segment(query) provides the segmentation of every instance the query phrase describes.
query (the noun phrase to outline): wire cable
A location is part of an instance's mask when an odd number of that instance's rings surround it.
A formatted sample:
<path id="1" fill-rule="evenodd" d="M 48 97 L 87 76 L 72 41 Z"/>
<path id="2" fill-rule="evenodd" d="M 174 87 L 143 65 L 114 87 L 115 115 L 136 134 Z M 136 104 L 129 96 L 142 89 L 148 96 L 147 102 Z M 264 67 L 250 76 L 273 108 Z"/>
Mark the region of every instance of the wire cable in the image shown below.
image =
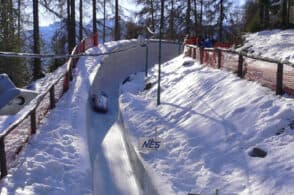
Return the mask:
<path id="1" fill-rule="evenodd" d="M 124 52 L 137 47 L 141 47 L 139 45 L 135 45 L 125 49 L 121 49 L 114 51 L 102 53 L 90 54 L 85 53 L 75 54 L 55 55 L 57 54 L 44 54 L 26 53 L 8 52 L 6 52 L 0 51 L 0 56 L 3 57 L 7 57 L 26 58 L 45 58 L 58 59 L 73 58 L 77 58 L 85 56 L 89 57 L 93 57 L 107 55 Z"/>

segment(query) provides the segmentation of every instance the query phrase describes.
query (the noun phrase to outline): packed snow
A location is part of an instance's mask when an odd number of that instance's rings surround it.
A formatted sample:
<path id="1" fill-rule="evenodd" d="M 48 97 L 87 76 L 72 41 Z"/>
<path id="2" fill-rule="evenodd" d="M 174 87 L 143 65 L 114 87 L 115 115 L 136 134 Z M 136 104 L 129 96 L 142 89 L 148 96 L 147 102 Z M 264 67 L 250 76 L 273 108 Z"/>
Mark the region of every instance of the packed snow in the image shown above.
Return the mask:
<path id="1" fill-rule="evenodd" d="M 218 189 L 220 194 L 294 194 L 294 99 L 290 97 L 276 97 L 272 91 L 253 82 L 249 82 L 241 79 L 231 73 L 202 66 L 190 59 L 182 56 L 162 65 L 162 81 L 161 106 L 156 106 L 157 87 L 156 83 L 157 75 L 157 68 L 152 69 L 144 84 L 144 74 L 140 73 L 131 76 L 129 80 L 122 88 L 123 93 L 120 100 L 123 116 L 133 144 L 144 159 L 167 184 L 168 182 L 175 194 L 185 194 L 189 193 L 212 194 Z M 148 151 L 142 149 L 142 140 L 152 137 L 162 140 L 161 149 Z M 252 157 L 248 154 L 255 146 L 267 152 L 266 158 Z M 145 83 L 151 83 L 153 87 L 149 90 L 144 90 Z"/>
<path id="2" fill-rule="evenodd" d="M 248 34 L 245 35 L 245 41 L 244 45 L 240 48 L 237 50 L 245 50 L 256 55 L 260 55 L 263 57 L 267 57 L 275 59 L 289 61 L 293 63 L 294 63 L 294 29 L 285 30 L 281 30 L 277 29 L 275 30 L 268 30 L 254 33 Z"/>
<path id="3" fill-rule="evenodd" d="M 131 75 L 121 89 L 120 106 L 124 123 L 128 132 L 122 132 L 120 117 L 107 132 L 102 132 L 101 146 L 92 149 L 89 140 L 100 138 L 87 135 L 88 111 L 88 92 L 104 57 L 99 57 L 83 57 L 79 60 L 70 89 L 61 99 L 54 110 L 50 111 L 48 118 L 43 120 L 38 130 L 17 158 L 16 166 L 11 168 L 8 176 L 0 181 L 0 194 L 90 194 L 111 188 L 112 183 L 108 183 L 103 186 L 93 186 L 94 181 L 102 185 L 104 181 L 111 181 L 110 177 L 114 178 L 113 182 L 127 193 L 143 193 L 138 187 L 138 181 L 134 181 L 134 171 L 129 161 L 133 162 L 127 151 L 132 144 L 139 157 L 150 171 L 150 177 L 168 194 L 185 194 L 189 193 L 212 194 L 218 189 L 221 194 L 294 194 L 294 153 L 292 149 L 294 145 L 294 97 L 284 96 L 275 96 L 274 92 L 256 83 L 240 79 L 231 73 L 202 66 L 190 59 L 180 56 L 162 65 L 161 96 L 161 106 L 156 105 L 156 93 L 157 65 L 149 71 L 149 77 L 144 79 L 144 72 Z M 254 34 L 247 36 L 248 41 L 243 48 L 254 51 L 260 50 L 267 57 L 275 56 L 287 60 L 294 60 L 293 52 L 287 49 L 285 40 L 276 51 L 284 50 L 283 54 L 277 54 L 271 50 L 272 45 L 259 49 L 257 42 L 268 44 L 262 38 L 264 31 L 257 35 L 262 40 L 249 40 Z M 113 41 L 88 50 L 87 53 L 105 52 L 119 48 L 120 43 L 128 44 L 128 40 L 119 43 Z M 161 141 L 160 149 L 156 150 L 142 150 L 142 140 L 153 138 Z M 2 117 L 0 128 L 4 129 L 21 114 L 9 117 Z M 268 154 L 263 158 L 249 156 L 253 148 L 260 148 Z M 42 91 L 45 80 L 32 86 L 37 91 Z M 97 169 L 94 174 L 92 168 L 102 168 L 101 174 L 111 174 L 103 178 L 99 177 Z M 276 36 L 281 36 L 287 31 L 277 31 Z M 105 155 L 93 154 L 103 150 Z M 288 37 L 289 48 L 293 47 L 289 41 L 293 37 Z M 268 31 L 267 41 L 273 35 Z M 98 124 L 100 119 L 96 118 L 93 124 Z"/>
<path id="4" fill-rule="evenodd" d="M 61 99 L 57 104 L 55 109 L 50 112 L 47 118 L 42 121 L 36 135 L 33 136 L 17 158 L 16 166 L 11 168 L 8 175 L 0 182 L 1 194 L 58 194 L 92 194 L 92 176 L 86 130 L 86 120 L 85 115 L 90 84 L 94 77 L 99 67 L 103 56 L 98 57 L 81 57 L 74 72 L 74 78 L 69 90 Z M 49 74 L 46 78 L 32 84 L 31 88 L 39 92 L 45 89 L 49 79 L 53 79 L 60 74 Z M 110 42 L 105 45 L 101 45 L 97 48 L 93 48 L 86 51 L 88 53 L 106 52 L 111 50 L 119 45 L 115 42 Z M 3 130 L 29 108 L 29 106 L 18 114 L 13 116 L 2 116 L 2 120 L 1 129 Z M 62 67 L 58 72 L 64 70 Z"/>

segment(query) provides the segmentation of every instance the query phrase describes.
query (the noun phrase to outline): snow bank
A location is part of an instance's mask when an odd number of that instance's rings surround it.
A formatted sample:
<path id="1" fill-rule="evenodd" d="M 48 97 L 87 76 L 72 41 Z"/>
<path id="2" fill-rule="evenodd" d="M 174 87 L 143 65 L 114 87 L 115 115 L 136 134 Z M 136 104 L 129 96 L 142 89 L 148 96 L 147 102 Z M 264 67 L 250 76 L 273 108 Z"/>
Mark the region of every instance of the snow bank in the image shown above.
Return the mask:
<path id="1" fill-rule="evenodd" d="M 237 50 L 246 50 L 251 53 L 265 57 L 267 57 L 280 60 L 287 60 L 293 63 L 294 63 L 294 32 L 293 28 L 288 30 L 269 30 L 245 35 L 245 44 L 240 48 Z"/>
<path id="2" fill-rule="evenodd" d="M 152 76 L 148 79 L 154 85 L 150 90 L 138 91 L 144 87 L 142 76 L 138 76 L 131 82 L 126 83 L 123 89 L 124 92 L 120 99 L 123 116 L 134 146 L 140 151 L 138 139 L 154 136 L 156 128 L 159 138 L 163 140 L 164 147 L 158 151 L 140 153 L 143 158 L 164 181 L 169 184 L 175 194 L 199 193 L 204 194 L 213 194 L 217 188 L 221 194 L 294 194 L 294 153 L 292 149 L 294 145 L 294 102 L 293 98 L 275 96 L 273 92 L 256 83 L 243 80 L 230 73 L 201 66 L 194 62 L 186 63 L 183 67 L 183 61 L 190 60 L 179 57 L 163 65 L 162 70 L 162 92 L 161 96 L 162 104 L 156 107 L 156 68 L 151 71 Z M 255 158 L 247 155 L 255 146 L 265 150 L 268 155 L 264 158 Z"/>
<path id="3" fill-rule="evenodd" d="M 137 42 L 133 41 L 119 46 L 119 49 L 131 48 L 123 52 L 112 54 L 107 57 L 103 60 L 102 65 L 94 79 L 92 86 L 91 91 L 102 90 L 108 95 L 109 104 L 109 110 L 107 114 L 101 114 L 93 111 L 90 106 L 87 112 L 88 126 L 88 131 L 90 154 L 93 170 L 93 178 L 94 194 L 124 194 L 128 195 L 133 194 L 158 194 L 157 189 L 157 185 L 154 186 L 154 176 L 151 176 L 146 168 L 142 163 L 135 152 L 132 145 L 128 142 L 127 137 L 120 114 L 118 99 L 120 92 L 120 84 L 132 73 L 145 70 L 145 58 L 146 48 L 138 46 Z M 167 61 L 178 55 L 178 46 L 174 44 L 162 44 L 163 54 L 162 60 Z M 158 42 L 153 41 L 149 43 L 149 66 L 154 65 L 158 60 Z M 169 192 L 165 188 L 163 192 Z"/>
<path id="4" fill-rule="evenodd" d="M 74 72 L 74 78 L 69 90 L 61 99 L 57 104 L 55 109 L 51 111 L 47 119 L 42 121 L 36 135 L 31 138 L 17 159 L 16 166 L 9 170 L 9 175 L 2 180 L 0 184 L 1 188 L 1 194 L 92 194 L 92 178 L 86 130 L 86 120 L 85 115 L 91 79 L 93 79 L 100 65 L 101 57 L 81 57 Z M 47 77 L 34 84 L 36 90 L 41 92 L 46 86 L 48 80 L 56 78 L 62 72 L 63 67 L 54 74 L 47 75 Z M 93 48 L 86 51 L 88 53 L 107 52 L 116 46 L 110 43 L 109 46 L 99 46 L 99 48 Z M 18 114 L 4 119 L 1 127 L 5 127 L 24 112 L 25 110 Z"/>

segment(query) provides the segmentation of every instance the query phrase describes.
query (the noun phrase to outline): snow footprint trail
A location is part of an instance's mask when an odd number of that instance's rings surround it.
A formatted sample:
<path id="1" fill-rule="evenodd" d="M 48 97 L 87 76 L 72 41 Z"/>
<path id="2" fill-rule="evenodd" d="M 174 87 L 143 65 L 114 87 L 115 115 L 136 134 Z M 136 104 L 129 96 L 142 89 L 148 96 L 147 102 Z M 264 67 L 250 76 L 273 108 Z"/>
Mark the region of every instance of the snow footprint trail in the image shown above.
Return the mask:
<path id="1" fill-rule="evenodd" d="M 144 71 L 145 59 L 145 48 L 139 47 L 120 53 L 112 54 L 105 58 L 93 82 L 91 90 L 93 91 L 101 89 L 107 93 L 109 97 L 109 112 L 106 114 L 101 114 L 94 112 L 89 103 L 87 109 L 88 135 L 91 163 L 92 161 L 93 175 L 94 180 L 93 186 L 94 194 L 106 194 L 110 195 L 115 194 L 129 195 L 148 194 L 148 189 L 143 189 L 141 180 L 143 178 L 137 178 L 133 166 L 130 162 L 129 152 L 124 135 L 123 125 L 121 120 L 118 120 L 119 112 L 118 98 L 120 93 L 120 85 L 123 80 L 131 74 L 140 71 Z M 163 61 L 166 61 L 178 55 L 178 45 L 172 44 L 163 44 Z M 152 40 L 149 44 L 149 62 L 150 66 L 158 62 L 158 43 Z M 137 44 L 137 41 L 120 45 L 121 48 L 128 48 L 133 45 Z"/>

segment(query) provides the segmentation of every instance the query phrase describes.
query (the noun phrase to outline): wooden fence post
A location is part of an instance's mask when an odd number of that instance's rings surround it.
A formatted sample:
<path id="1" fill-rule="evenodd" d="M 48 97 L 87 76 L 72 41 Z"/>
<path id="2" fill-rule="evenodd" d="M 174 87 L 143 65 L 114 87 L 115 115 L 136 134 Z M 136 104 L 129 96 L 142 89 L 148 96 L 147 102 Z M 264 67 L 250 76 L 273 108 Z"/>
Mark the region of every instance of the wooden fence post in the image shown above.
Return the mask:
<path id="1" fill-rule="evenodd" d="M 35 109 L 31 112 L 30 116 L 31 120 L 31 135 L 36 133 L 37 126 L 36 125 L 36 109 Z"/>
<path id="2" fill-rule="evenodd" d="M 196 52 L 197 52 L 195 47 L 194 49 L 193 47 L 193 59 L 196 59 Z"/>
<path id="3" fill-rule="evenodd" d="M 85 41 L 83 39 L 82 44 L 82 52 L 85 52 Z"/>
<path id="4" fill-rule="evenodd" d="M 282 63 L 278 63 L 277 66 L 276 82 L 276 95 L 282 95 L 283 93 L 283 65 Z"/>
<path id="5" fill-rule="evenodd" d="M 244 62 L 243 57 L 240 53 L 239 55 L 238 68 L 237 76 L 238 75 L 241 79 L 243 76 L 243 60 Z"/>
<path id="6" fill-rule="evenodd" d="M 66 72 L 64 76 L 63 91 L 64 94 L 69 88 L 69 79 L 68 75 L 69 77 L 68 72 Z"/>
<path id="7" fill-rule="evenodd" d="M 69 64 L 69 69 L 68 73 L 69 79 L 71 82 L 73 80 L 72 67 L 72 63 L 73 63 L 72 59 L 69 60 L 70 66 Z"/>
<path id="8" fill-rule="evenodd" d="M 217 64 L 217 68 L 220 69 L 221 67 L 221 50 L 219 49 L 217 49 L 218 60 Z"/>
<path id="9" fill-rule="evenodd" d="M 4 137 L 1 137 L 0 140 L 0 160 L 1 178 L 2 178 L 8 174 L 7 168 L 7 164 L 6 157 L 5 148 Z"/>
<path id="10" fill-rule="evenodd" d="M 55 103 L 56 105 L 55 98 L 55 85 L 52 85 L 51 89 L 50 87 L 50 93 L 49 91 L 50 95 L 50 109 L 56 108 L 55 107 Z"/>
<path id="11" fill-rule="evenodd" d="M 203 64 L 204 52 L 204 48 L 202 47 L 200 47 L 200 64 Z"/>
<path id="12" fill-rule="evenodd" d="M 192 57 L 192 48 L 190 47 L 188 47 L 188 57 Z"/>
<path id="13" fill-rule="evenodd" d="M 98 32 L 95 32 L 93 36 L 93 46 L 98 46 Z"/>

